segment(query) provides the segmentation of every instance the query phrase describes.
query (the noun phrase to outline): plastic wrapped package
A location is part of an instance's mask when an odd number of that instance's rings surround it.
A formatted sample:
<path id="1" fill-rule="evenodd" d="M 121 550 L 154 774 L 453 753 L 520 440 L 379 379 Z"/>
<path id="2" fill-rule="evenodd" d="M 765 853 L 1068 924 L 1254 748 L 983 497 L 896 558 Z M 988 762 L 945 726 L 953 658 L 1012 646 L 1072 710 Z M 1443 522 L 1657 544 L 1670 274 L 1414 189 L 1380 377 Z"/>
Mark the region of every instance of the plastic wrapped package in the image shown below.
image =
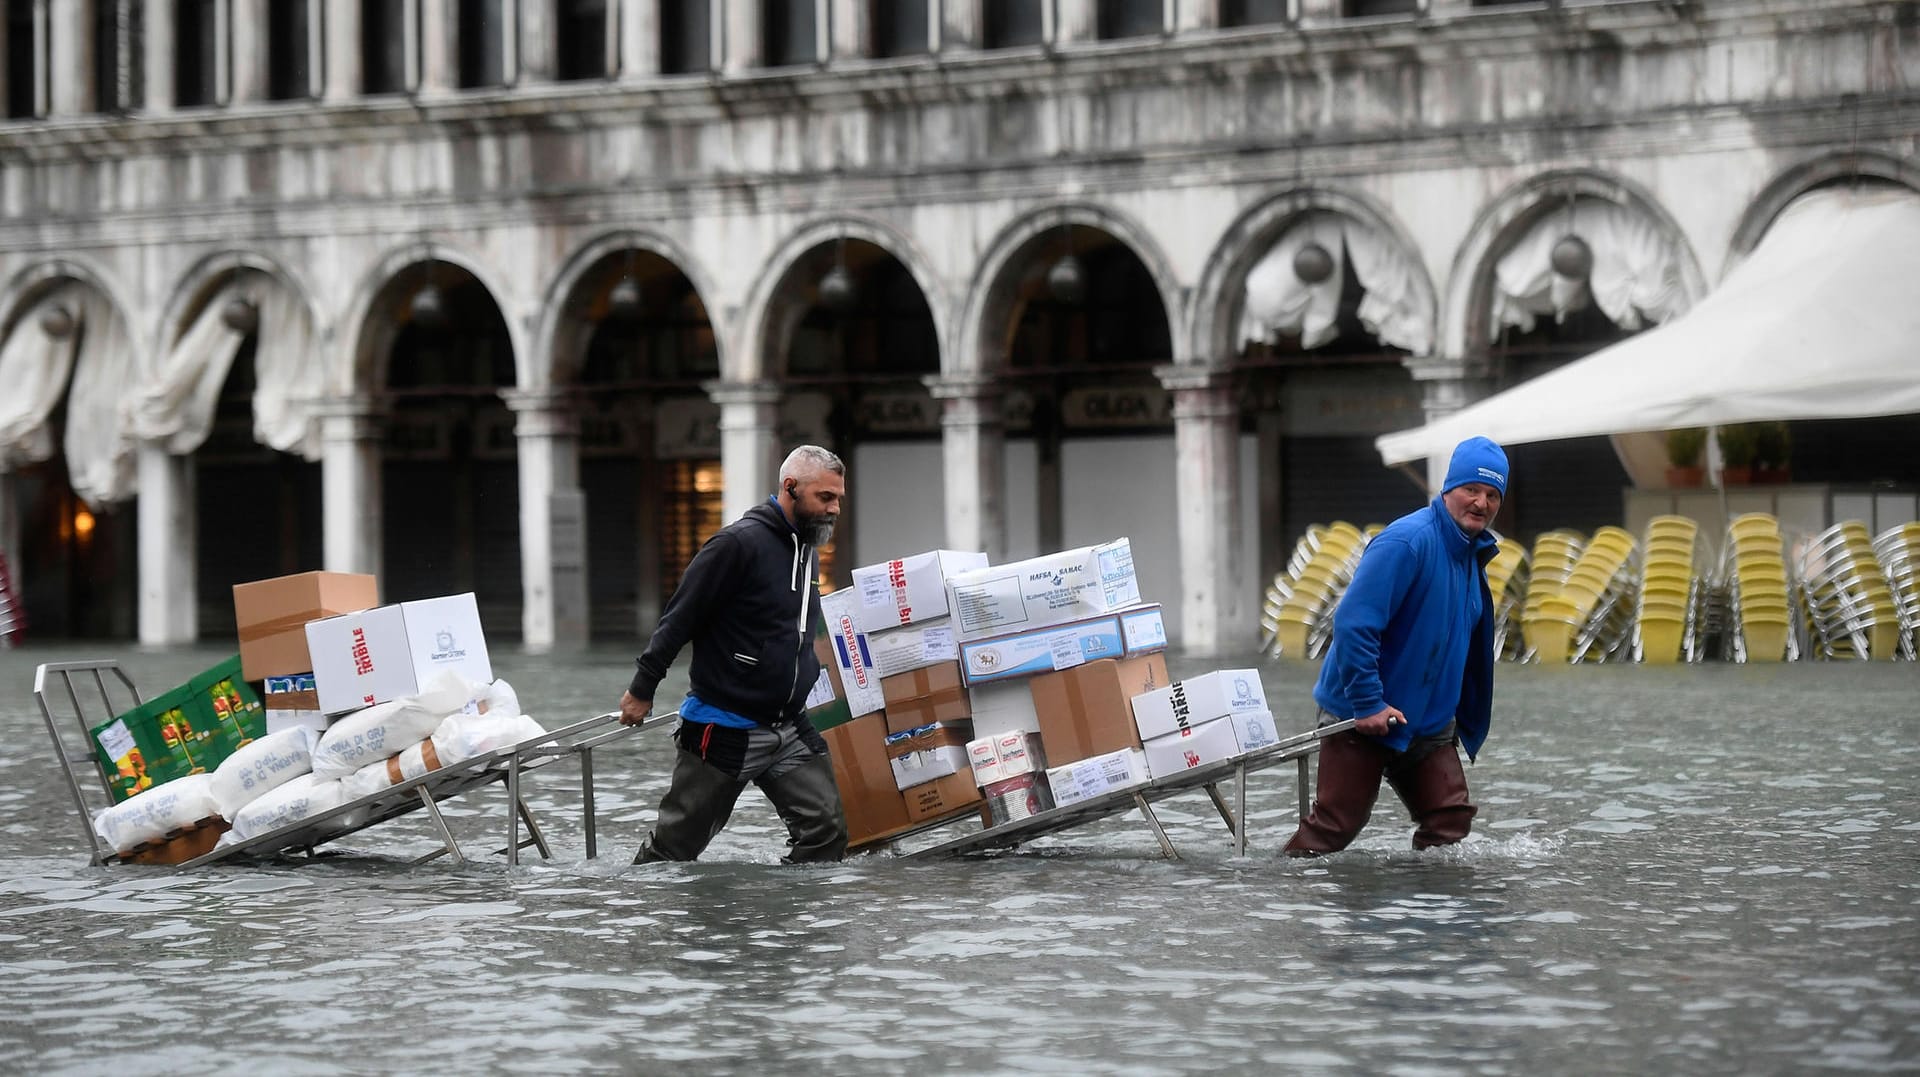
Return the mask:
<path id="1" fill-rule="evenodd" d="M 229 821 L 249 802 L 294 778 L 311 771 L 312 751 L 321 733 L 309 727 L 298 726 L 255 740 L 241 748 L 222 762 L 214 772 L 210 789 L 219 814 Z"/>
<path id="2" fill-rule="evenodd" d="M 457 714 L 449 716 L 432 734 L 431 741 L 440 765 L 446 765 L 511 746 L 522 741 L 543 735 L 546 731 L 533 719 L 525 715 L 490 712 L 485 714 Z"/>
<path id="3" fill-rule="evenodd" d="M 96 834 L 117 853 L 124 853 L 144 843 L 160 839 L 170 832 L 219 814 L 211 789 L 214 774 L 201 773 L 182 777 L 142 792 L 95 815 L 93 825 Z"/>
<path id="4" fill-rule="evenodd" d="M 340 780 L 321 779 L 311 773 L 293 778 L 247 804 L 237 812 L 228 835 L 222 839 L 222 845 L 240 842 L 328 811 L 346 802 L 343 784 Z"/>
<path id="5" fill-rule="evenodd" d="M 422 692 L 349 714 L 330 725 L 313 751 L 312 771 L 320 779 L 344 779 L 368 764 L 384 760 L 427 738 L 447 715 L 458 712 L 475 696 L 475 686 L 451 670 L 436 676 Z"/>
<path id="6" fill-rule="evenodd" d="M 487 684 L 477 686 L 466 704 L 462 709 L 464 713 L 497 716 L 515 716 L 521 713 L 517 694 L 508 682 L 503 679 L 497 679 Z"/>

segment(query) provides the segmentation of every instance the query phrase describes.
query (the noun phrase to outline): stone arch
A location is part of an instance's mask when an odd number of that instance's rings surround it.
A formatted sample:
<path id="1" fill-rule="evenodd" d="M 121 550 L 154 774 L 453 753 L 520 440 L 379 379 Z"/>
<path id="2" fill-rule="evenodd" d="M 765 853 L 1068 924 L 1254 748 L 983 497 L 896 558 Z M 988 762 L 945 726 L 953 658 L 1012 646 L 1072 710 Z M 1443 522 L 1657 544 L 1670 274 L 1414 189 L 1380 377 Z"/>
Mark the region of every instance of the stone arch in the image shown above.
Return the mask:
<path id="1" fill-rule="evenodd" d="M 208 285 L 226 275 L 242 270 L 249 270 L 266 276 L 290 290 L 314 322 L 316 334 L 321 331 L 319 313 L 312 299 L 312 291 L 293 269 L 271 255 L 248 249 L 211 251 L 194 261 L 180 277 L 173 291 L 163 305 L 155 322 L 149 329 L 149 349 L 156 359 L 165 355 L 172 338 L 181 329 L 181 323 Z"/>
<path id="2" fill-rule="evenodd" d="M 1834 180 L 1855 177 L 1896 183 L 1920 192 L 1920 162 L 1877 150 L 1837 151 L 1826 152 L 1788 167 L 1767 184 L 1754 198 L 1742 215 L 1731 239 L 1722 277 L 1750 253 L 1777 217 L 1792 201 L 1808 191 Z"/>
<path id="3" fill-rule="evenodd" d="M 147 370 L 149 353 L 144 342 L 131 330 L 134 323 L 126 303 L 120 298 L 127 290 L 107 269 L 84 257 L 64 255 L 32 264 L 18 271 L 0 292 L 0 340 L 9 333 L 29 302 L 51 287 L 65 280 L 78 282 L 100 293 L 120 318 L 127 331 L 127 339 L 135 348 L 135 368 L 142 371 Z"/>
<path id="4" fill-rule="evenodd" d="M 1500 253 L 1542 216 L 1561 208 L 1569 194 L 1604 200 L 1647 216 L 1679 252 L 1682 280 L 1690 302 L 1697 302 L 1707 289 L 1697 255 L 1681 227 L 1648 190 L 1628 179 L 1592 170 L 1554 170 L 1531 177 L 1499 196 L 1477 215 L 1451 264 L 1438 332 L 1440 355 L 1458 358 L 1480 351 L 1491 338 L 1490 316 L 1492 277 Z"/>
<path id="5" fill-rule="evenodd" d="M 374 308 L 398 273 L 413 265 L 429 262 L 444 262 L 474 276 L 502 316 L 513 351 L 517 385 L 529 384 L 526 323 L 504 297 L 511 296 L 489 265 L 459 249 L 431 239 L 418 239 L 392 249 L 375 261 L 355 286 L 338 326 L 352 332 L 353 345 L 346 364 L 331 387 L 341 394 L 360 395 L 377 392 L 385 382 L 385 364 L 397 333 L 395 323 L 373 319 Z"/>
<path id="6" fill-rule="evenodd" d="M 533 345 L 525 363 L 520 364 L 522 389 L 552 388 L 555 384 L 557 357 L 563 352 L 562 337 L 568 328 L 563 314 L 567 303 L 588 272 L 606 256 L 628 250 L 650 252 L 667 261 L 687 277 L 715 324 L 715 344 L 723 371 L 727 369 L 729 345 L 719 327 L 719 315 L 711 303 L 718 295 L 717 286 L 708 268 L 682 243 L 654 229 L 640 228 L 606 232 L 587 241 L 568 257 L 551 280 L 542 298 L 532 333 Z"/>
<path id="7" fill-rule="evenodd" d="M 1218 359 L 1236 354 L 1236 326 L 1243 300 L 1239 293 L 1249 272 L 1274 242 L 1298 220 L 1317 210 L 1345 215 L 1385 235 L 1401 248 L 1418 271 L 1414 281 L 1419 300 L 1436 326 L 1434 336 L 1422 354 L 1430 354 L 1438 338 L 1437 294 L 1420 249 L 1386 207 L 1363 195 L 1326 187 L 1302 187 L 1275 194 L 1247 209 L 1226 228 L 1204 266 L 1194 292 L 1190 353 L 1197 357 Z"/>
<path id="8" fill-rule="evenodd" d="M 786 286 L 800 262 L 818 246 L 842 238 L 864 241 L 882 250 L 905 267 L 926 300 L 945 368 L 949 346 L 951 321 L 947 291 L 927 255 L 911 237 L 879 219 L 863 215 L 843 214 L 812 221 L 788 237 L 767 257 L 766 266 L 748 290 L 737 348 L 721 350 L 721 374 L 726 381 L 751 382 L 768 378 L 767 358 L 775 341 L 781 341 L 807 309 L 782 297 Z"/>
<path id="9" fill-rule="evenodd" d="M 1101 230 L 1120 242 L 1145 265 L 1165 308 L 1174 363 L 1193 363 L 1185 297 L 1169 260 L 1148 231 L 1129 217 L 1105 206 L 1081 202 L 1062 202 L 1032 210 L 1008 223 L 986 247 L 968 289 L 959 324 L 959 346 L 951 351 L 951 363 L 943 363 L 943 372 L 950 375 L 995 374 L 1003 360 L 986 326 L 1004 324 L 1011 312 L 1011 281 L 1007 274 L 1045 233 L 1069 224 Z"/>

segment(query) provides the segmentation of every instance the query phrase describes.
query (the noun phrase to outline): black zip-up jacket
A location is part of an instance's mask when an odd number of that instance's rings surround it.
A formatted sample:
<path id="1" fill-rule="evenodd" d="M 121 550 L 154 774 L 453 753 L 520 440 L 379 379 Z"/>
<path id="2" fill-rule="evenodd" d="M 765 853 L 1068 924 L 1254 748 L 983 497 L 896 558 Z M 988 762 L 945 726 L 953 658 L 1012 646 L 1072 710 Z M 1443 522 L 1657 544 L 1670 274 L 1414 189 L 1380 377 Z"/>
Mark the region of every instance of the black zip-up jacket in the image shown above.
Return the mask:
<path id="1" fill-rule="evenodd" d="M 795 531 L 778 505 L 770 500 L 757 505 L 711 537 L 691 561 L 640 658 L 629 690 L 636 699 L 651 701 L 660 682 L 682 648 L 692 641 L 691 691 L 704 702 L 767 726 L 796 721 L 812 733 L 804 719 L 805 701 L 818 679 L 820 665 L 812 647 L 814 628 L 820 621 L 814 547 Z"/>

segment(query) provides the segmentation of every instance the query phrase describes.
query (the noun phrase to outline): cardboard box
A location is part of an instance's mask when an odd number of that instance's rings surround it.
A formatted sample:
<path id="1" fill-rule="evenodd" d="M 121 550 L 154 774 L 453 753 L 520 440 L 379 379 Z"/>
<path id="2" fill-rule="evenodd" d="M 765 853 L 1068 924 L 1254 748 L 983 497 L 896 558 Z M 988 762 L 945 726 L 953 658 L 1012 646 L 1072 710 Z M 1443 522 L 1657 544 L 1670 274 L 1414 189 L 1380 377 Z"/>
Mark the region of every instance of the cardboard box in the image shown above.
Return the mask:
<path id="1" fill-rule="evenodd" d="M 1166 639 L 1160 606 L 1154 605 L 1120 614 L 1110 614 L 1068 623 L 960 643 L 960 662 L 970 685 L 1030 676 L 1073 667 L 1102 659 L 1127 657 L 1166 649 Z"/>
<path id="2" fill-rule="evenodd" d="M 989 560 L 984 553 L 936 550 L 905 558 L 857 568 L 852 571 L 852 590 L 860 596 L 855 622 L 862 631 L 875 632 L 949 615 L 946 580 L 958 573 L 986 568 Z"/>
<path id="3" fill-rule="evenodd" d="M 1267 702 L 1258 669 L 1233 669 L 1217 671 L 1179 681 L 1167 687 L 1135 696 L 1131 702 L 1134 718 L 1142 740 L 1159 737 L 1217 719 L 1267 711 Z"/>
<path id="4" fill-rule="evenodd" d="M 212 771 L 232 752 L 267 733 L 263 706 L 242 677 L 242 662 L 238 655 L 89 730 L 96 760 L 106 775 L 112 799 L 117 802 L 153 787 L 190 774 Z"/>
<path id="5" fill-rule="evenodd" d="M 1115 791 L 1145 784 L 1150 780 L 1144 749 L 1133 748 L 1077 761 L 1049 769 L 1047 773 L 1050 790 L 1058 807 L 1073 804 Z"/>
<path id="6" fill-rule="evenodd" d="M 859 629 L 855 617 L 858 598 L 851 590 L 841 590 L 822 596 L 820 602 L 828 636 L 831 642 L 833 663 L 842 699 L 847 703 L 850 714 L 855 718 L 881 710 L 885 706 L 880 676 L 873 661 L 866 634 Z"/>
<path id="7" fill-rule="evenodd" d="M 943 617 L 907 626 L 866 633 L 868 653 L 874 667 L 883 678 L 944 662 L 958 661 L 958 648 L 950 620 Z"/>
<path id="8" fill-rule="evenodd" d="M 1130 706 L 1133 697 L 1167 686 L 1171 683 L 1164 656 L 1156 653 L 1123 660 L 1105 659 L 1058 672 L 1038 675 L 1029 682 L 1048 759 L 1056 764 L 1098 756 L 1142 745 Z"/>
<path id="9" fill-rule="evenodd" d="M 880 714 L 868 714 L 824 731 L 849 831 L 849 845 L 857 847 L 910 826 L 905 800 L 894 782 L 884 743 L 884 724 Z"/>
<path id="10" fill-rule="evenodd" d="M 1234 727 L 1240 755 L 1277 744 L 1280 739 L 1276 723 L 1270 712 L 1263 710 L 1255 713 L 1231 715 L 1229 719 Z"/>
<path id="11" fill-rule="evenodd" d="M 968 718 L 972 712 L 966 689 L 962 686 L 959 664 L 950 662 L 935 665 L 885 678 L 881 681 L 888 730 L 895 733 L 905 732 L 930 724 L 956 721 Z"/>
<path id="12" fill-rule="evenodd" d="M 310 621 L 379 606 L 377 580 L 371 575 L 329 572 L 310 572 L 232 586 L 243 679 L 258 682 L 270 676 L 302 674 L 314 669 L 304 628 Z"/>
<path id="13" fill-rule="evenodd" d="M 1005 565 L 960 573 L 947 580 L 948 604 L 961 641 L 1071 622 L 1136 605 L 1141 601 L 1128 540 L 1121 538 L 1106 544 L 1075 549 Z"/>
<path id="14" fill-rule="evenodd" d="M 269 707 L 265 711 L 265 735 L 272 735 L 291 728 L 302 727 L 324 732 L 330 722 L 324 713 L 316 709 L 278 709 Z"/>
<path id="15" fill-rule="evenodd" d="M 416 694 L 440 672 L 451 669 L 473 683 L 489 683 L 493 676 L 473 593 L 401 603 L 311 622 L 305 627 L 321 711 L 336 714 Z"/>
<path id="16" fill-rule="evenodd" d="M 970 771 L 963 770 L 929 782 L 920 784 L 898 793 L 905 800 L 908 819 L 915 823 L 943 818 L 947 816 L 977 809 L 982 798 L 980 788 L 974 784 Z"/>
<path id="17" fill-rule="evenodd" d="M 992 827 L 1027 818 L 1053 808 L 1055 804 L 1043 772 L 1029 772 L 1005 778 L 982 788 L 982 795 L 988 809 L 987 826 Z"/>
<path id="18" fill-rule="evenodd" d="M 324 731 L 328 724 L 327 716 L 319 709 L 318 695 L 311 673 L 288 676 L 273 676 L 265 679 L 265 692 L 262 697 L 265 713 L 266 734 L 271 735 L 290 728 L 303 727 Z"/>
<path id="19" fill-rule="evenodd" d="M 904 789 L 951 774 L 970 769 L 966 746 L 972 734 L 971 722 L 961 721 L 933 724 L 900 733 L 890 733 L 885 741 L 897 788 Z"/>
<path id="20" fill-rule="evenodd" d="M 1040 728 L 1032 694 L 1026 681 L 1014 680 L 972 686 L 967 689 L 976 737 L 996 737 L 1003 734 L 1023 731 L 1039 734 Z"/>
<path id="21" fill-rule="evenodd" d="M 1152 778 L 1158 779 L 1211 763 L 1232 758 L 1240 754 L 1233 723 L 1230 719 L 1220 718 L 1168 735 L 1145 740 L 1144 749 L 1148 772 Z"/>

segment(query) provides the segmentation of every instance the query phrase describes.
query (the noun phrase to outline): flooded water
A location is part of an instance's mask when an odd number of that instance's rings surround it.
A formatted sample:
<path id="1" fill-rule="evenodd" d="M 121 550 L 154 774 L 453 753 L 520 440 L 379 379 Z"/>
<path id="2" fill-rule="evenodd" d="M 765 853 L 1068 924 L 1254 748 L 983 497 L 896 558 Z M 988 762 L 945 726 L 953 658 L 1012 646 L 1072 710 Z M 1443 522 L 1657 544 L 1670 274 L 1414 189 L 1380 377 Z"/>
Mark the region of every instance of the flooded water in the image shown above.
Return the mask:
<path id="1" fill-rule="evenodd" d="M 1184 858 L 1168 863 L 1136 816 L 1119 817 L 997 858 L 932 864 L 873 855 L 824 869 L 779 867 L 780 824 L 755 791 L 700 865 L 628 867 L 669 772 L 669 741 L 656 732 L 597 756 L 602 859 L 585 860 L 575 768 L 564 764 L 530 779 L 529 797 L 557 856 L 509 870 L 499 856 L 505 799 L 496 788 L 447 805 L 471 864 L 405 865 L 435 845 L 426 821 L 413 815 L 343 841 L 344 856 L 197 869 L 92 867 L 30 692 L 35 663 L 115 652 L 32 649 L 0 655 L 0 1072 L 47 1074 L 425 1072 L 959 1072 L 1697 1073 L 1915 1072 L 1920 1066 L 1920 676 L 1913 664 L 1499 669 L 1494 733 L 1469 777 L 1481 814 L 1470 842 L 1442 853 L 1411 854 L 1404 812 L 1389 795 L 1354 849 L 1313 863 L 1277 856 L 1296 819 L 1291 767 L 1253 776 L 1250 855 L 1238 859 L 1204 795 L 1166 802 L 1161 814 Z M 630 655 L 608 650 L 566 659 L 495 656 L 529 710 L 552 727 L 610 708 L 629 676 Z M 223 658 L 217 651 L 133 652 L 118 655 L 149 692 Z M 1311 723 L 1307 667 L 1264 666 L 1283 730 Z M 1175 656 L 1176 676 L 1209 668 Z"/>

